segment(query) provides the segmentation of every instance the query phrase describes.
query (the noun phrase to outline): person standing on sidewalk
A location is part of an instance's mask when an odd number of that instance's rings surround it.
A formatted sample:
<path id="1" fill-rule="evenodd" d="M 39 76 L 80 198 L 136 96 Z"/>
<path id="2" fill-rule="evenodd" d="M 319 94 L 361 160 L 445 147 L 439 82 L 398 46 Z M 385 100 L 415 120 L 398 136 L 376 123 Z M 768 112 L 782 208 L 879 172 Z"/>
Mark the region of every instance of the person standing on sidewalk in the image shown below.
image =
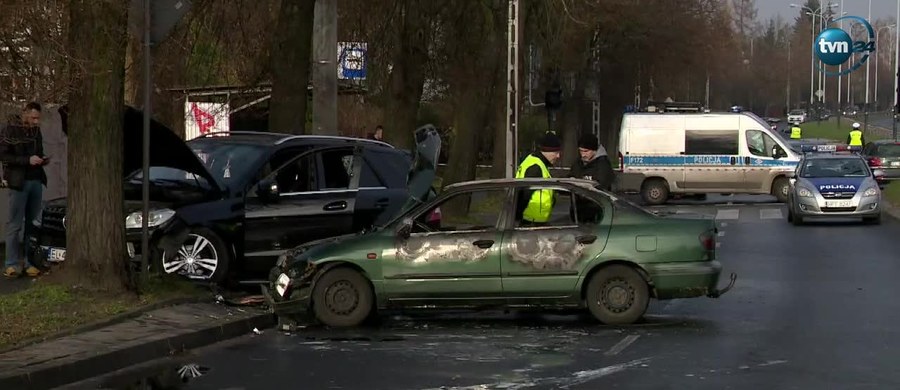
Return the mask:
<path id="1" fill-rule="evenodd" d="M 47 177 L 43 167 L 50 161 L 44 153 L 42 136 L 40 128 L 41 105 L 35 101 L 26 105 L 18 119 L 14 118 L 0 132 L 0 160 L 3 164 L 3 179 L 7 182 L 9 190 L 9 214 L 6 226 L 6 253 L 4 277 L 18 277 L 22 272 L 22 245 L 24 241 L 24 266 L 26 274 L 31 277 L 39 276 L 40 270 L 31 262 L 30 238 L 33 228 L 33 220 L 39 217 L 42 205 L 43 189 L 47 184 Z M 25 230 L 21 242 L 19 236 Z"/>

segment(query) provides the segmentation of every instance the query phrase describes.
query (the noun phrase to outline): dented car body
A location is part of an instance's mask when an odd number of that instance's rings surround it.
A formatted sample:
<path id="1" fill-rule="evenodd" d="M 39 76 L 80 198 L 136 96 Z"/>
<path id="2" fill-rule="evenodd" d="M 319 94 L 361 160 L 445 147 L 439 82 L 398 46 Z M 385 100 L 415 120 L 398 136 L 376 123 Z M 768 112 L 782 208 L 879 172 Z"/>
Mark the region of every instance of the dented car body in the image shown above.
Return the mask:
<path id="1" fill-rule="evenodd" d="M 735 275 L 726 289 L 717 289 L 722 266 L 716 258 L 716 227 L 713 218 L 660 216 L 612 194 L 594 188 L 592 182 L 578 179 L 499 179 L 461 183 L 449 186 L 435 199 L 408 209 L 385 226 L 363 233 L 330 238 L 301 246 L 281 255 L 263 291 L 275 313 L 284 318 L 313 314 L 318 320 L 332 326 L 354 326 L 379 310 L 520 308 L 587 309 L 600 321 L 610 324 L 628 324 L 643 316 L 650 298 L 664 299 L 720 296 L 734 285 Z M 555 200 L 550 220 L 537 226 L 523 221 L 522 211 L 535 190 L 552 189 Z"/>

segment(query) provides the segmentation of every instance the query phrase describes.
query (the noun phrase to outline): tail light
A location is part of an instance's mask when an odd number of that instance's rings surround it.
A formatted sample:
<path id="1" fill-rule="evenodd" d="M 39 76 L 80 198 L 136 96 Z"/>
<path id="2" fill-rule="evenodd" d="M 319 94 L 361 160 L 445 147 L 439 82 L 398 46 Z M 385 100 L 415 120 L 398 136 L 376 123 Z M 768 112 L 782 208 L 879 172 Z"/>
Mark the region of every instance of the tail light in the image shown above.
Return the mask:
<path id="1" fill-rule="evenodd" d="M 624 169 L 624 157 L 622 153 L 620 152 L 618 152 L 618 169 L 621 173 Z"/>
<path id="2" fill-rule="evenodd" d="M 875 157 L 871 157 L 867 159 L 868 165 L 871 167 L 878 167 L 882 166 L 882 162 L 880 158 Z"/>
<path id="3" fill-rule="evenodd" d="M 715 229 L 711 229 L 701 234 L 699 237 L 700 242 L 703 248 L 707 251 L 715 251 L 716 245 L 716 235 L 717 233 Z"/>

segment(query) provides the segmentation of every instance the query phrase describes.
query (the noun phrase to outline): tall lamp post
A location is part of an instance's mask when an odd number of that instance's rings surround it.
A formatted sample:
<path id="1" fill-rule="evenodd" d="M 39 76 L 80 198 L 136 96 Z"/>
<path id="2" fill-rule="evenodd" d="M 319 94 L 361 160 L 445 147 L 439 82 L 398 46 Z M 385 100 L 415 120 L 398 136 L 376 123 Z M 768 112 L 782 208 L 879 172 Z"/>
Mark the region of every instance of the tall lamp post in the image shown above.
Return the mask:
<path id="1" fill-rule="evenodd" d="M 900 45 L 900 27 L 895 29 L 895 39 L 894 43 L 895 55 L 895 63 L 894 67 L 896 72 L 895 76 L 894 91 L 894 106 L 892 124 L 892 135 L 895 140 L 898 140 L 897 123 L 896 115 L 900 109 L 898 99 L 900 99 Z M 900 0 L 897 1 L 896 20 L 899 25 L 900 23 Z"/>
<path id="2" fill-rule="evenodd" d="M 816 31 L 816 17 L 821 20 L 822 25 L 824 25 L 824 20 L 823 16 L 826 9 L 820 6 L 818 10 L 813 10 L 806 6 L 802 6 L 797 4 L 790 4 L 790 8 L 798 8 L 807 11 L 806 14 L 812 16 L 811 21 L 811 41 L 815 41 Z M 814 102 L 815 74 L 815 52 L 811 50 L 810 84 L 809 110 L 811 109 Z M 839 4 L 832 3 L 827 6 L 828 9 L 839 6 Z"/>

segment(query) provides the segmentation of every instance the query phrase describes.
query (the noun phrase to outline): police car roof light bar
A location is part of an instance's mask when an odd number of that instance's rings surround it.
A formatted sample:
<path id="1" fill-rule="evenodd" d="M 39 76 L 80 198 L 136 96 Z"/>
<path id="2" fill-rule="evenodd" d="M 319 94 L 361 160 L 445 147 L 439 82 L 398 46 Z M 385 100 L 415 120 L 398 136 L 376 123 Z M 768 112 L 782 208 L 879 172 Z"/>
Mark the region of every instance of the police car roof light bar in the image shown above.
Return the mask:
<path id="1" fill-rule="evenodd" d="M 805 154 L 810 153 L 825 153 L 848 152 L 858 152 L 862 150 L 862 148 L 858 146 L 852 146 L 840 144 L 808 144 L 806 145 L 801 145 L 801 152 Z"/>
<path id="2" fill-rule="evenodd" d="M 648 100 L 647 107 L 655 107 L 655 112 L 703 112 L 703 105 L 698 102 L 671 102 L 661 101 L 663 102 Z"/>

